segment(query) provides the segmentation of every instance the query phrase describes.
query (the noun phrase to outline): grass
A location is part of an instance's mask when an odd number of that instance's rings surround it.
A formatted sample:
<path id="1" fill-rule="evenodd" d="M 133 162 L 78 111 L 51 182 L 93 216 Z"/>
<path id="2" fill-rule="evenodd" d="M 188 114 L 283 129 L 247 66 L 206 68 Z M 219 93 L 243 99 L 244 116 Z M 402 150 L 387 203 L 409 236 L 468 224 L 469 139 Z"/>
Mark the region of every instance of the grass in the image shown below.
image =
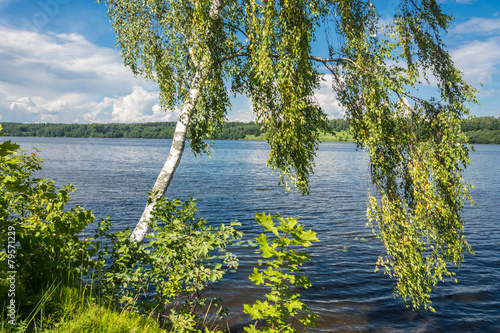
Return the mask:
<path id="1" fill-rule="evenodd" d="M 88 286 L 81 287 L 58 286 L 53 285 L 45 291 L 30 297 L 31 306 L 27 306 L 18 308 L 18 318 L 14 327 L 9 326 L 5 311 L 1 312 L 0 327 L 0 333 L 31 332 L 41 332 L 68 333 L 72 332 L 107 333 L 116 333 L 143 332 L 147 333 L 168 332 L 160 328 L 159 323 L 149 316 L 135 312 L 129 309 L 118 309 L 106 300 L 93 293 Z M 33 299 L 39 299 L 33 307 Z"/>
<path id="2" fill-rule="evenodd" d="M 329 134 L 324 134 L 324 133 L 319 136 L 319 140 L 322 142 L 342 142 L 346 141 L 349 142 L 353 142 L 353 135 L 348 131 L 342 131 L 340 132 L 335 132 L 335 135 Z M 258 136 L 252 135 L 248 135 L 242 140 L 266 140 L 266 134 L 262 134 Z"/>
<path id="3" fill-rule="evenodd" d="M 334 131 L 335 135 L 329 134 L 321 134 L 318 139 L 322 142 L 345 142 L 345 141 L 349 142 L 353 142 L 353 135 L 348 131 L 342 131 L 340 132 L 335 132 Z"/>
<path id="4" fill-rule="evenodd" d="M 252 140 L 257 141 L 261 141 L 266 140 L 266 134 L 263 133 L 258 136 L 252 135 L 246 135 L 244 139 L 241 140 L 244 140 L 248 141 Z"/>
<path id="5" fill-rule="evenodd" d="M 150 317 L 127 310 L 117 310 L 107 306 L 99 305 L 93 301 L 77 311 L 78 315 L 56 323 L 50 332 L 59 332 L 63 333 L 76 332 L 121 333 L 136 332 L 167 332 L 159 327 L 159 323 Z"/>

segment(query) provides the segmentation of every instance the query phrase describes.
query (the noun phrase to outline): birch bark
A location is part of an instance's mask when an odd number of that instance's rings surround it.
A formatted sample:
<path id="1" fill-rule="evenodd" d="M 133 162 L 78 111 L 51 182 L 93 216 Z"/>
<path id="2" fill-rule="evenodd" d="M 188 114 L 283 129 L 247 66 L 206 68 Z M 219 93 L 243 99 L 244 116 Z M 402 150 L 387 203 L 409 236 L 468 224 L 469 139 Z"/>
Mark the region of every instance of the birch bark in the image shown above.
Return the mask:
<path id="1" fill-rule="evenodd" d="M 160 172 L 152 189 L 153 196 L 151 202 L 147 204 L 140 219 L 131 235 L 132 240 L 136 242 L 143 242 L 148 232 L 150 232 L 149 222 L 152 216 L 152 212 L 155 204 L 158 198 L 163 197 L 167 190 L 173 176 L 180 162 L 184 150 L 188 126 L 192 115 L 194 111 L 199 97 L 200 89 L 204 79 L 204 69 L 209 58 L 207 54 L 204 58 L 205 60 L 198 63 L 198 68 L 193 78 L 188 96 L 183 105 L 176 126 L 170 151 L 166 161 Z M 217 18 L 223 6 L 223 1 L 217 0 L 213 0 L 211 5 L 210 16 L 212 20 Z"/>
<path id="2" fill-rule="evenodd" d="M 152 189 L 153 196 L 153 200 L 146 206 L 140 219 L 130 237 L 136 242 L 142 242 L 148 232 L 150 232 L 149 222 L 152 216 L 153 208 L 158 198 L 163 197 L 180 162 L 185 146 L 187 130 L 191 115 L 195 107 L 199 93 L 200 84 L 202 79 L 200 71 L 197 71 L 189 93 L 189 99 L 185 102 L 183 106 L 177 122 L 172 143 L 168 157 L 162 168 Z"/>

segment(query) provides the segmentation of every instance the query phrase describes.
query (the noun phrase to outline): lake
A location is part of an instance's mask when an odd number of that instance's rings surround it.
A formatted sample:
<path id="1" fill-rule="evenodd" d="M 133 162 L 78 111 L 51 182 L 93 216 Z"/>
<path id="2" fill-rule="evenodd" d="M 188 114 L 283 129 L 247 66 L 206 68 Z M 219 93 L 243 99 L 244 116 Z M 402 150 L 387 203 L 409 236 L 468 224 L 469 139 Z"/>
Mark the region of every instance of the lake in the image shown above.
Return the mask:
<path id="1" fill-rule="evenodd" d="M 432 299 L 436 313 L 406 310 L 401 299 L 394 299 L 392 281 L 381 271 L 374 273 L 374 266 L 378 256 L 382 251 L 382 244 L 366 226 L 367 188 L 370 184 L 367 156 L 351 143 L 322 143 L 317 154 L 315 173 L 311 178 L 311 194 L 303 197 L 295 191 L 288 193 L 278 186 L 277 175 L 270 172 L 265 165 L 269 150 L 267 142 L 253 141 L 216 141 L 211 158 L 204 156 L 196 158 L 187 149 L 167 193 L 170 198 L 188 199 L 190 195 L 197 197 L 198 214 L 213 223 L 228 223 L 236 219 L 241 223 L 246 239 L 256 237 L 261 231 L 254 221 L 255 212 L 278 213 L 297 218 L 308 228 L 313 228 L 321 241 L 307 250 L 313 259 L 303 268 L 314 286 L 301 292 L 304 300 L 313 311 L 319 314 L 318 326 L 310 332 L 355 331 L 390 332 L 500 332 L 500 145 L 477 145 L 464 178 L 476 186 L 472 194 L 478 206 L 465 209 L 466 236 L 475 253 L 466 255 L 465 262 L 457 272 L 458 284 L 449 281 L 440 284 Z M 23 148 L 41 147 L 40 156 L 44 158 L 42 177 L 54 179 L 60 184 L 73 183 L 78 189 L 73 195 L 73 202 L 93 211 L 97 217 L 111 216 L 115 230 L 135 226 L 145 206 L 148 191 L 152 186 L 169 152 L 170 140 L 3 137 L 18 142 Z M 233 321 L 245 321 L 240 304 L 261 297 L 263 290 L 252 285 L 247 277 L 259 258 L 253 247 L 239 247 L 233 251 L 241 259 L 238 272 L 228 274 L 223 283 L 213 288 L 210 293 L 220 295 L 231 307 Z"/>

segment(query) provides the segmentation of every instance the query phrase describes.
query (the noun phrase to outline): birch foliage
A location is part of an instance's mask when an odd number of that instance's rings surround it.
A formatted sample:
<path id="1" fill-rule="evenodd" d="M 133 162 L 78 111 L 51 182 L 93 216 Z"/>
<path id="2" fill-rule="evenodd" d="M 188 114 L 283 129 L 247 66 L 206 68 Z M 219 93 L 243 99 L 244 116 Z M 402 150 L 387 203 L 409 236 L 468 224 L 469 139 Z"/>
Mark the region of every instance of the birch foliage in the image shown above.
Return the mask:
<path id="1" fill-rule="evenodd" d="M 448 264 L 461 265 L 465 252 L 471 250 L 465 238 L 461 213 L 465 204 L 470 200 L 470 185 L 460 176 L 468 162 L 469 145 L 460 143 L 467 140 L 460 132 L 459 120 L 468 114 L 466 103 L 475 102 L 474 89 L 463 81 L 462 74 L 454 65 L 440 37 L 447 27 L 451 17 L 443 13 L 435 1 L 400 1 L 392 22 L 382 25 L 373 4 L 358 1 L 355 7 L 352 1 L 339 1 L 336 10 L 339 14 L 335 26 L 342 36 L 339 49 L 342 57 L 348 59 L 342 66 L 330 67 L 335 80 L 334 88 L 340 101 L 346 108 L 358 146 L 366 147 L 369 155 L 374 189 L 369 196 L 368 218 L 376 234 L 380 236 L 387 250 L 377 261 L 395 281 L 395 293 L 417 308 L 423 306 L 431 310 L 429 294 L 439 280 L 455 275 L 448 268 Z M 426 80 L 433 86 L 435 95 L 424 100 L 418 91 Z"/>
<path id="2" fill-rule="evenodd" d="M 439 280 L 451 275 L 448 265 L 459 265 L 470 248 L 464 237 L 462 209 L 470 199 L 470 188 L 461 175 L 468 162 L 469 147 L 459 128 L 459 119 L 468 116 L 467 104 L 476 102 L 474 89 L 463 80 L 462 74 L 455 66 L 441 38 L 451 19 L 435 0 L 401 0 L 395 5 L 390 19 L 380 17 L 373 2 L 365 0 L 281 0 L 277 1 L 163 0 L 108 0 L 109 13 L 125 63 L 134 73 L 158 82 L 162 107 L 167 110 L 193 105 L 184 121 L 189 125 L 191 149 L 197 154 L 209 151 L 204 139 L 211 138 L 224 126 L 231 95 L 244 94 L 250 98 L 257 121 L 267 128 L 267 140 L 270 146 L 268 166 L 278 173 L 281 182 L 295 186 L 303 193 L 309 192 L 308 179 L 312 172 L 320 133 L 327 130 L 327 117 L 313 96 L 326 73 L 333 78 L 332 90 L 345 110 L 358 147 L 366 148 L 370 161 L 370 175 L 374 185 L 369 194 L 368 217 L 375 233 L 381 237 L 386 249 L 378 263 L 395 281 L 395 292 L 416 307 L 431 308 L 429 294 Z M 314 54 L 311 46 L 325 30 L 326 40 L 318 40 L 325 46 Z M 196 94 L 189 93 L 196 87 Z"/>
<path id="3" fill-rule="evenodd" d="M 247 94 L 252 100 L 257 120 L 266 126 L 271 149 L 268 165 L 279 173 L 281 181 L 295 184 L 303 193 L 308 191 L 307 177 L 311 174 L 320 131 L 328 131 L 327 116 L 314 101 L 314 90 L 318 88 L 321 77 L 314 61 L 310 59 L 311 45 L 320 14 L 319 2 L 312 7 L 310 1 L 298 1 L 278 3 L 250 1 L 246 2 L 230 1 L 225 2 L 209 1 L 106 1 L 125 64 L 135 73 L 158 82 L 162 107 L 168 111 L 181 106 L 187 101 L 197 71 L 202 71 L 198 94 L 189 122 L 191 149 L 197 154 L 209 152 L 207 144 L 202 140 L 213 138 L 225 123 L 227 111 L 231 106 L 229 96 L 239 94 Z M 210 18 L 210 10 L 214 5 L 219 6 L 220 12 L 216 17 Z"/>

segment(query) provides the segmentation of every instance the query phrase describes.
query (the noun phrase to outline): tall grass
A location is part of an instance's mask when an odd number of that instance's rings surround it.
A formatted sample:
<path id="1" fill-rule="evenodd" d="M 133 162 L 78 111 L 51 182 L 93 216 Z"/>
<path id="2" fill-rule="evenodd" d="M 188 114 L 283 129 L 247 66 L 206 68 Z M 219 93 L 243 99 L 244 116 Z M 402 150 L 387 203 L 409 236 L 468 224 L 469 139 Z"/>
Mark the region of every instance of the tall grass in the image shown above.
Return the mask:
<path id="1" fill-rule="evenodd" d="M 12 327 L 8 322 L 5 311 L 1 312 L 0 325 L 0 333 L 34 332 L 54 332 L 67 333 L 71 332 L 108 333 L 117 333 L 142 332 L 149 333 L 166 332 L 152 317 L 135 312 L 129 309 L 119 309 L 104 297 L 92 292 L 92 288 L 85 285 L 81 287 L 76 286 L 58 285 L 53 284 L 48 289 L 37 295 L 31 297 L 39 299 L 35 306 L 21 306 L 18 310 L 18 319 L 16 325 Z"/>

